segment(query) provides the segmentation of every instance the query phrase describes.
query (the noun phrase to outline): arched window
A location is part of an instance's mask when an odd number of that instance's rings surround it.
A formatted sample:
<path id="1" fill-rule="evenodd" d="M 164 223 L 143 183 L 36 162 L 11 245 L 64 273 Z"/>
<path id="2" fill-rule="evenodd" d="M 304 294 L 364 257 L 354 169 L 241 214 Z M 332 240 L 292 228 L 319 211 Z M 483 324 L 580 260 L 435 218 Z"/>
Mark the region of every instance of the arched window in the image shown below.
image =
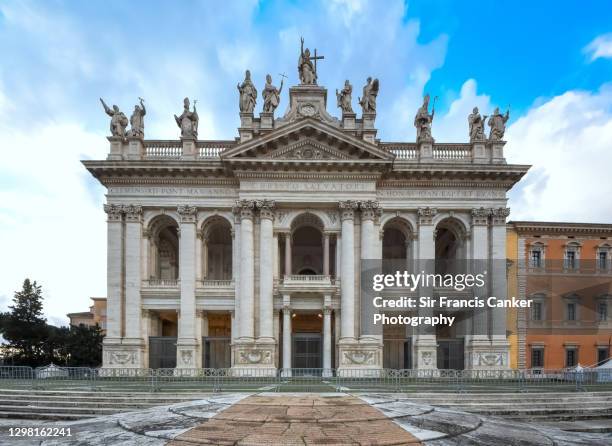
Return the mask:
<path id="1" fill-rule="evenodd" d="M 158 280 L 173 281 L 179 279 L 179 253 L 178 230 L 178 225 L 176 221 L 167 215 L 161 215 L 153 219 L 149 226 L 150 237 L 149 278 Z"/>
<path id="2" fill-rule="evenodd" d="M 454 274 L 463 272 L 465 268 L 464 262 L 467 253 L 465 244 L 466 234 L 465 228 L 461 222 L 451 217 L 441 220 L 436 227 L 435 238 L 435 261 L 436 273 L 443 274 Z"/>
<path id="3" fill-rule="evenodd" d="M 203 246 L 202 253 L 202 266 L 203 278 L 206 280 L 230 280 L 232 277 L 232 242 L 231 225 L 227 220 L 221 217 L 214 217 L 204 222 L 202 234 L 202 242 Z"/>

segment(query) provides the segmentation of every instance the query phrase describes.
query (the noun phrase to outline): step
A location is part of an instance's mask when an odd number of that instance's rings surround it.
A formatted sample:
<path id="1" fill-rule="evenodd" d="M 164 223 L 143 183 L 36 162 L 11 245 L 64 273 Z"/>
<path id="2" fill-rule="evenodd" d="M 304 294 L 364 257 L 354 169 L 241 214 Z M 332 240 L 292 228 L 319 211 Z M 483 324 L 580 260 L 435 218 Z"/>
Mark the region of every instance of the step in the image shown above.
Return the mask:
<path id="1" fill-rule="evenodd" d="M 12 400 L 0 399 L 0 406 L 18 406 L 25 407 L 29 406 L 46 405 L 57 407 L 94 407 L 124 408 L 131 409 L 143 409 L 171 404 L 173 403 L 151 403 L 144 403 L 135 401 L 130 403 L 109 401 L 99 402 L 94 402 L 56 401 L 42 401 L 33 399 L 25 400 Z"/>
<path id="2" fill-rule="evenodd" d="M 10 412 L 0 411 L 0 418 L 5 419 L 21 419 L 36 420 L 59 421 L 69 421 L 87 419 L 95 418 L 99 415 L 78 414 L 58 413 L 48 413 L 26 412 Z"/>
<path id="3" fill-rule="evenodd" d="M 140 402 L 160 405 L 184 402 L 195 401 L 198 399 L 162 398 L 113 398 L 79 397 L 61 397 L 49 396 L 27 395 L 10 395 L 4 396 L 0 395 L 0 401 L 4 400 L 25 401 L 29 400 L 48 401 L 55 401 L 62 402 L 62 401 L 79 403 L 80 402 L 108 402 L 127 403 Z"/>
<path id="4" fill-rule="evenodd" d="M 22 406 L 0 405 L 0 411 L 5 412 L 25 412 L 48 413 L 54 413 L 58 412 L 59 407 L 35 405 L 26 406 Z M 79 414 L 92 414 L 103 415 L 124 412 L 128 412 L 131 410 L 104 408 L 90 408 L 74 407 L 68 408 L 64 407 L 60 409 L 62 413 Z"/>

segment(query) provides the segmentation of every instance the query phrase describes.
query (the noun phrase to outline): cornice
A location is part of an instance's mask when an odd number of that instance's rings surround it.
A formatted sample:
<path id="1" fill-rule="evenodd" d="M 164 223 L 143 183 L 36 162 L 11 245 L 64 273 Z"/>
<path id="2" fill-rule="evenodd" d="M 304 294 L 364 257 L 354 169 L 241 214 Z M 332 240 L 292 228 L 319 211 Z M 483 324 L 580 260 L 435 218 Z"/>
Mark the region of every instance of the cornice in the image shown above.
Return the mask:
<path id="1" fill-rule="evenodd" d="M 346 173 L 336 172 L 332 173 L 320 172 L 273 172 L 251 171 L 237 171 L 233 173 L 239 179 L 279 179 L 283 180 L 304 179 L 315 179 L 338 180 L 369 180 L 374 181 L 380 178 L 380 174 L 366 173 Z"/>
<path id="2" fill-rule="evenodd" d="M 586 223 L 556 222 L 540 222 L 518 221 L 511 221 L 507 223 L 508 228 L 512 229 L 521 234 L 528 233 L 547 234 L 545 233 L 562 234 L 588 234 L 612 236 L 612 224 Z"/>
<path id="3" fill-rule="evenodd" d="M 418 188 L 425 187 L 454 188 L 458 187 L 481 188 L 493 188 L 506 189 L 512 186 L 516 182 L 512 181 L 474 181 L 470 179 L 462 180 L 447 180 L 435 179 L 416 180 L 382 180 L 377 183 L 377 190 L 386 189 Z"/>
<path id="4" fill-rule="evenodd" d="M 213 186 L 222 186 L 239 187 L 239 181 L 235 178 L 212 178 L 190 177 L 186 178 L 182 177 L 153 176 L 143 177 L 138 176 L 126 177 L 109 177 L 103 176 L 99 179 L 106 185 L 120 186 L 125 185 L 177 185 L 200 186 L 204 186 L 208 185 Z"/>

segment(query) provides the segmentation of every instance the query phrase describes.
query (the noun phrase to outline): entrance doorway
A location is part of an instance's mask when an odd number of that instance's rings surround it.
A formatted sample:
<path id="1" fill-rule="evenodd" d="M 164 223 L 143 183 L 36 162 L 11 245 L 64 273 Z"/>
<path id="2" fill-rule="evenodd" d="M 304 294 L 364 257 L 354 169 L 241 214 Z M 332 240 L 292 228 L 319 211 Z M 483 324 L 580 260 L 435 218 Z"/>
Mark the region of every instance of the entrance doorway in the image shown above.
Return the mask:
<path id="1" fill-rule="evenodd" d="M 202 363 L 204 368 L 231 368 L 231 338 L 228 336 L 219 336 L 217 337 L 206 337 L 202 338 L 203 352 L 203 359 Z"/>
<path id="2" fill-rule="evenodd" d="M 320 333 L 294 333 L 292 343 L 292 360 L 293 368 L 310 369 L 318 369 L 322 368 L 322 337 Z"/>
<path id="3" fill-rule="evenodd" d="M 177 337 L 161 336 L 158 337 L 149 337 L 149 367 L 153 369 L 162 368 L 176 368 L 176 355 L 177 349 L 176 347 Z"/>
<path id="4" fill-rule="evenodd" d="M 465 368 L 464 359 L 464 339 L 437 339 L 438 346 L 437 351 L 437 365 L 438 369 L 447 369 L 462 370 Z"/>

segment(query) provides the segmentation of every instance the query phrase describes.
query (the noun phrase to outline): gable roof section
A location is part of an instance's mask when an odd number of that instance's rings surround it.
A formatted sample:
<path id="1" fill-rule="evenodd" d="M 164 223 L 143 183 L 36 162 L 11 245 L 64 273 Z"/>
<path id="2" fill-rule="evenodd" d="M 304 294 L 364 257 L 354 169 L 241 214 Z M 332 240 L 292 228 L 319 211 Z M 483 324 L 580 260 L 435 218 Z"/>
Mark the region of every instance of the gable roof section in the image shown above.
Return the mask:
<path id="1" fill-rule="evenodd" d="M 305 118 L 281 127 L 261 136 L 239 144 L 221 154 L 221 160 L 229 162 L 243 162 L 249 160 L 259 161 L 272 160 L 276 163 L 285 161 L 290 162 L 305 160 L 315 163 L 319 160 L 328 163 L 333 160 L 342 161 L 391 164 L 395 158 L 393 154 L 361 139 L 348 134 L 337 128 L 319 120 L 311 118 Z"/>

